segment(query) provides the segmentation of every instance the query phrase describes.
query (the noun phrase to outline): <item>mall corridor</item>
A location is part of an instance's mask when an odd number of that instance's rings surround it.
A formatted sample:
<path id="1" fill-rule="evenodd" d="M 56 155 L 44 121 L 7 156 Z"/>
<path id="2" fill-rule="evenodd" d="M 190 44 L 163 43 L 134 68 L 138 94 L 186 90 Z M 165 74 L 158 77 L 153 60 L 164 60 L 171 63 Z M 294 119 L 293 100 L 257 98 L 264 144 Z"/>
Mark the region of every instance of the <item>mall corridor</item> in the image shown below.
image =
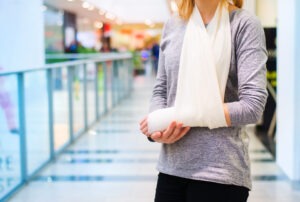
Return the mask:
<path id="1" fill-rule="evenodd" d="M 155 111 L 141 127 L 144 132 L 164 131 L 174 119 L 185 126 L 200 127 L 192 130 L 182 142 L 164 147 L 161 170 L 171 175 L 250 187 L 250 176 L 253 183 L 248 202 L 300 202 L 300 68 L 300 5 L 300 0 L 76 0 L 0 0 L 0 202 L 154 202 L 158 173 L 156 168 L 162 144 L 150 142 L 140 130 L 140 121 L 147 115 L 155 80 L 154 75 L 158 75 L 154 107 L 163 108 L 166 102 L 170 108 Z M 181 194 L 175 190 L 176 196 L 189 197 L 199 202 L 190 192 L 201 198 L 205 192 L 209 198 L 208 202 L 216 202 L 209 197 L 220 197 L 219 202 L 227 202 L 222 195 L 247 198 L 247 190 L 232 194 L 225 185 L 225 192 L 219 192 L 217 188 L 179 189 L 187 192 Z M 174 142 L 180 125 L 178 123 L 176 132 L 170 135 L 170 130 L 159 139 L 165 143 Z M 246 153 L 248 138 L 243 139 L 246 132 L 250 138 L 249 147 L 251 166 L 251 177 L 249 171 L 249 159 Z M 213 194 L 202 190 L 214 190 Z M 179 185 L 173 182 L 168 184 Z"/>
<path id="2" fill-rule="evenodd" d="M 135 78 L 133 92 L 129 98 L 124 100 L 114 109 L 76 142 L 68 148 L 52 163 L 8 202 L 85 202 L 152 202 L 155 190 L 157 174 L 155 167 L 159 152 L 160 145 L 148 142 L 144 136 L 140 134 L 138 122 L 147 112 L 149 100 L 154 79 L 142 76 Z M 276 165 L 272 156 L 254 135 L 253 129 L 249 126 L 248 131 L 251 137 L 250 150 L 254 188 L 250 195 L 249 202 L 296 202 L 300 201 L 300 184 L 293 184 L 288 179 Z"/>

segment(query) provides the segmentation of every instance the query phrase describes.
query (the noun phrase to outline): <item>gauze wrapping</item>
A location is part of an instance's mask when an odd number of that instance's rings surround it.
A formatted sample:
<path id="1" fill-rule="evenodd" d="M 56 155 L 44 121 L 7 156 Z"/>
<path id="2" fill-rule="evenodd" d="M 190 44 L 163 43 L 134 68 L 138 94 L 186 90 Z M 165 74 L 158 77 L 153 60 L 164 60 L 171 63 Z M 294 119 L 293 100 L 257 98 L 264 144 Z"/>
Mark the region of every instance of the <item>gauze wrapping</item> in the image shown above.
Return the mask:
<path id="1" fill-rule="evenodd" d="M 211 129 L 227 126 L 223 107 L 225 90 L 229 72 L 231 52 L 231 34 L 228 4 L 220 3 L 213 18 L 206 28 L 196 5 L 187 25 L 181 53 L 176 96 L 174 107 L 160 109 L 149 114 L 148 119 L 148 133 L 165 130 L 172 121 L 182 122 L 184 126 L 197 127 L 207 127 Z"/>

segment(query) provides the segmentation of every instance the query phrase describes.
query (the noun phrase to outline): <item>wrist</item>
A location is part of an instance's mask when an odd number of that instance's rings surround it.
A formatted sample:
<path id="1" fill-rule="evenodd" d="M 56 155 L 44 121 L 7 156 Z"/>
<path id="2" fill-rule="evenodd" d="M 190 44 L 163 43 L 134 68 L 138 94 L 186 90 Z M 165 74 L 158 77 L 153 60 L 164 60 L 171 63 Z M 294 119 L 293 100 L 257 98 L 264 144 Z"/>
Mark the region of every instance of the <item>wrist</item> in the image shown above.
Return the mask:
<path id="1" fill-rule="evenodd" d="M 156 142 L 150 137 L 151 136 L 147 137 L 150 142 Z"/>
<path id="2" fill-rule="evenodd" d="M 229 112 L 227 104 L 224 103 L 223 106 L 225 117 L 228 128 L 229 127 L 231 126 L 231 121 Z"/>

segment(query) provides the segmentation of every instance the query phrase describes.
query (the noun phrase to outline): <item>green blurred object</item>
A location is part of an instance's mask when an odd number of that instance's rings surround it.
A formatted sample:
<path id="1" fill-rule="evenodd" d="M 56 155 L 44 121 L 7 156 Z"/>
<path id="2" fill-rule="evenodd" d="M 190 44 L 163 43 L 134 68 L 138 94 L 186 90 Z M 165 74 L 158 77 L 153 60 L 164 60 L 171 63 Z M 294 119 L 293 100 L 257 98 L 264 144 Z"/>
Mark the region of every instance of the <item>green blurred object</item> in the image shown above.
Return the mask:
<path id="1" fill-rule="evenodd" d="M 91 48 L 87 48 L 81 45 L 78 45 L 77 52 L 80 53 L 97 53 L 97 51 L 95 49 Z"/>
<path id="2" fill-rule="evenodd" d="M 141 70 L 143 69 L 142 60 L 140 54 L 140 52 L 136 51 L 132 51 L 133 59 L 134 69 Z"/>
<path id="3" fill-rule="evenodd" d="M 145 71 L 144 68 L 142 60 L 141 53 L 138 51 L 132 51 L 133 60 L 134 70 L 134 74 L 135 76 L 144 74 Z"/>
<path id="4" fill-rule="evenodd" d="M 102 95 L 104 90 L 104 73 L 102 64 L 99 64 L 98 67 L 98 73 L 97 77 L 98 83 L 97 81 L 98 85 L 99 94 Z"/>
<path id="5" fill-rule="evenodd" d="M 61 62 L 65 62 L 70 60 L 68 59 L 45 59 L 45 63 L 47 64 L 51 64 Z M 51 51 L 46 51 L 46 55 L 57 54 L 64 54 L 63 52 L 59 51 L 53 51 L 49 52 Z"/>

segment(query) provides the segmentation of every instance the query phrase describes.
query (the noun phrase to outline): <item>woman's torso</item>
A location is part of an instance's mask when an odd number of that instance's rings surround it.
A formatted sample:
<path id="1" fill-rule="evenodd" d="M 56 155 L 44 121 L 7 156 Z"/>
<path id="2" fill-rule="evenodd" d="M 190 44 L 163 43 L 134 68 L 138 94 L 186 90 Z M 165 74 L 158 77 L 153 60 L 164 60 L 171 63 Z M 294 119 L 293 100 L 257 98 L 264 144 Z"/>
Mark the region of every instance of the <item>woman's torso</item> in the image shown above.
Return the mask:
<path id="1" fill-rule="evenodd" d="M 168 174 L 191 179 L 205 180 L 225 184 L 232 184 L 246 187 L 251 189 L 250 166 L 248 151 L 248 145 L 249 139 L 243 127 L 231 127 L 211 130 L 204 128 L 192 128 L 190 132 L 183 138 L 174 144 L 168 145 L 163 145 L 158 166 L 158 171 Z M 180 61 L 181 50 L 186 27 L 186 22 L 182 20 L 177 16 L 173 16 L 167 23 L 165 27 L 164 34 L 161 44 L 161 49 L 164 56 L 164 64 L 167 80 L 167 108 L 174 105 L 176 94 L 178 73 Z M 230 13 L 230 17 L 232 41 L 232 48 L 230 70 L 225 95 L 225 102 L 233 102 L 239 100 L 238 93 L 238 84 L 236 55 L 237 45 L 237 39 L 246 21 L 250 20 L 254 17 L 246 11 L 239 9 Z"/>

